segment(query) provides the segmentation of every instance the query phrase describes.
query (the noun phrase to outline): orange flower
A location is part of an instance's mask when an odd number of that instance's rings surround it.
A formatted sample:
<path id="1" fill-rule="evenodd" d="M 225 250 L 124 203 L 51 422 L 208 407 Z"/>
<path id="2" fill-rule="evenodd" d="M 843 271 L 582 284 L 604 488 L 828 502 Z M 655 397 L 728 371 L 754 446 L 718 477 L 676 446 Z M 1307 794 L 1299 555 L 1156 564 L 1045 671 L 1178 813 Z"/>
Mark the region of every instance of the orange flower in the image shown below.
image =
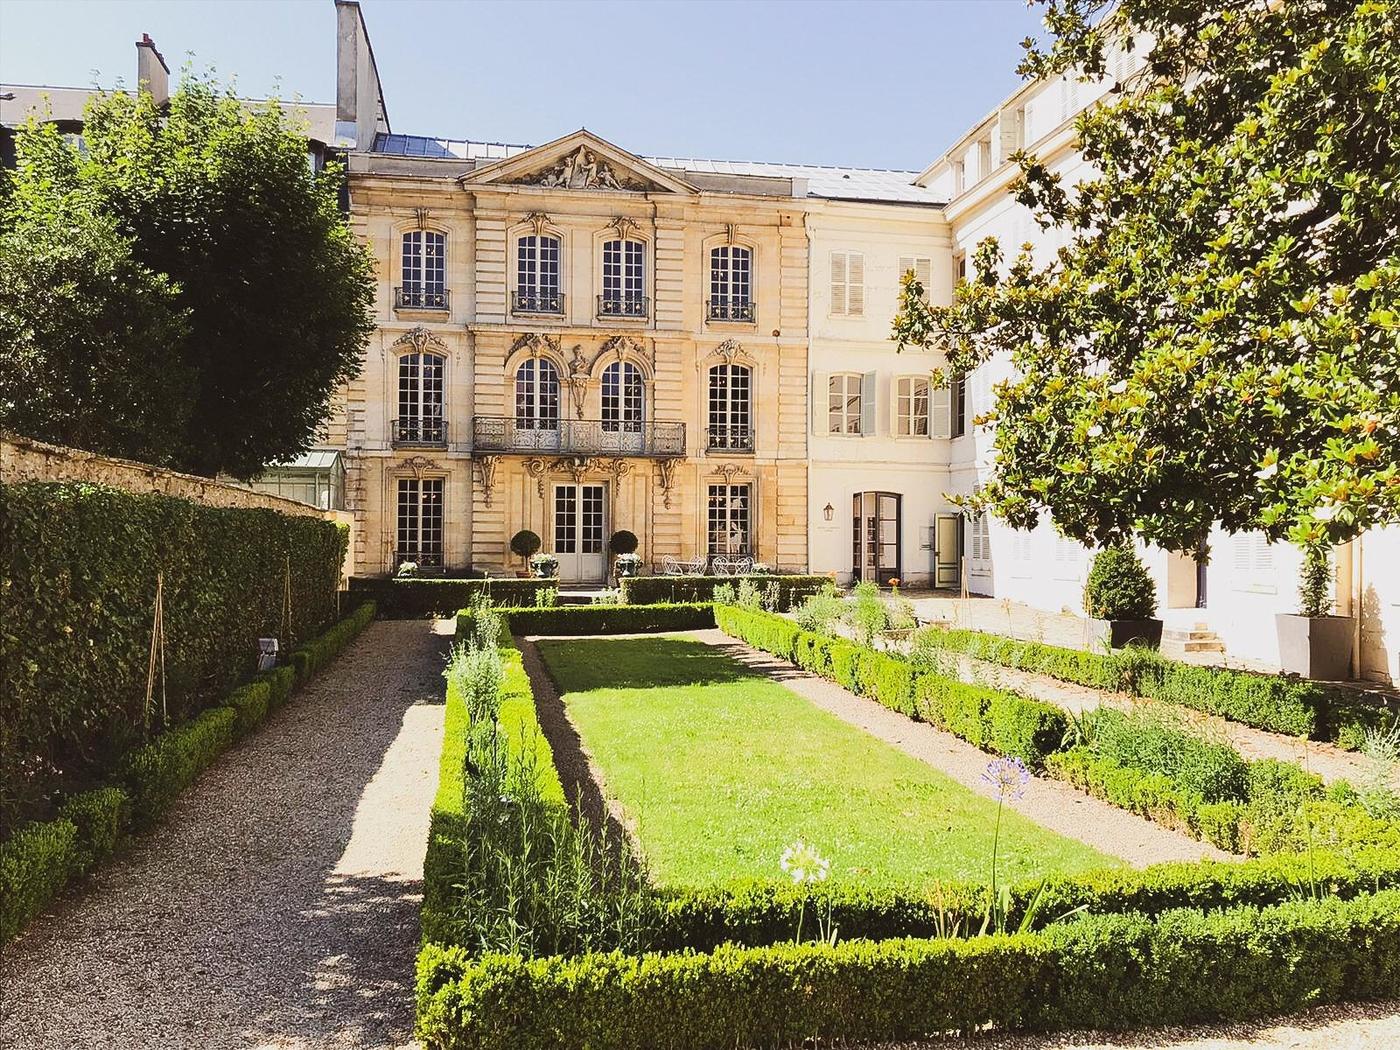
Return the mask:
<path id="1" fill-rule="evenodd" d="M 888 584 L 892 587 L 895 587 L 899 585 L 900 581 L 897 577 L 893 577 L 888 580 Z"/>

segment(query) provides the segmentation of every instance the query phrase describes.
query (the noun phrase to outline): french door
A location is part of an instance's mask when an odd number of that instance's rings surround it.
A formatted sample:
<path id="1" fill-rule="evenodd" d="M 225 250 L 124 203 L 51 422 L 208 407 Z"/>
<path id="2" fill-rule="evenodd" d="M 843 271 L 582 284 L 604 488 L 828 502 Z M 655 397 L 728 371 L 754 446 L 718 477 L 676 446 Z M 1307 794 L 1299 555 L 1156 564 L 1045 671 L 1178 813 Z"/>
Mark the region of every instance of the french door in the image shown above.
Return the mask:
<path id="1" fill-rule="evenodd" d="M 560 583 L 592 583 L 605 581 L 607 568 L 605 546 L 605 524 L 606 486 L 602 484 L 557 484 L 553 493 L 553 551 L 559 562 Z"/>
<path id="2" fill-rule="evenodd" d="M 897 494 L 884 492 L 864 492 L 853 495 L 853 575 L 856 580 L 874 582 L 881 586 L 887 586 L 901 575 L 900 528 L 901 497 Z"/>

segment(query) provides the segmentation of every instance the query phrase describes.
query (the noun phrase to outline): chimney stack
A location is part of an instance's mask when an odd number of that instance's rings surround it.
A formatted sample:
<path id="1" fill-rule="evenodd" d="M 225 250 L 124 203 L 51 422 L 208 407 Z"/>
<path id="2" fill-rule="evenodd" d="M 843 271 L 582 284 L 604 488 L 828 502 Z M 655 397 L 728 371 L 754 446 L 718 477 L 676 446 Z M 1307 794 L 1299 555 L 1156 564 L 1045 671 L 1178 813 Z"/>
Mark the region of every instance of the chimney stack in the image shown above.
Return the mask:
<path id="1" fill-rule="evenodd" d="M 157 106 L 162 106 L 169 100 L 169 70 L 163 57 L 157 49 L 155 43 L 148 34 L 143 33 L 142 39 L 136 42 L 138 57 L 138 66 L 137 81 L 138 91 L 146 91 L 151 94 Z"/>

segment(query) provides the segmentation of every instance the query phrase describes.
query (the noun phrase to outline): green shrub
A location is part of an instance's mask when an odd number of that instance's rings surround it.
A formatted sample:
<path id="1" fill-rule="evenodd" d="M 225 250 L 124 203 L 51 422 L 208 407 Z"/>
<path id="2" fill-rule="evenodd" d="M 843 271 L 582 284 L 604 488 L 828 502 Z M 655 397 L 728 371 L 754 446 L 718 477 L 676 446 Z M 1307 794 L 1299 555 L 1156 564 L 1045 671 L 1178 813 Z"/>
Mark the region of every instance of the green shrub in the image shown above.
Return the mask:
<path id="1" fill-rule="evenodd" d="M 612 535 L 609 541 L 609 552 L 615 555 L 630 555 L 635 553 L 638 546 L 638 540 L 635 534 L 626 530 L 619 530 Z"/>
<path id="2" fill-rule="evenodd" d="M 1301 615 L 1308 617 L 1324 617 L 1331 612 L 1330 596 L 1333 573 L 1329 547 L 1313 544 L 1305 547 L 1305 555 L 1299 583 L 1299 610 Z"/>
<path id="3" fill-rule="evenodd" d="M 1126 545 L 1105 547 L 1096 554 L 1086 579 L 1083 598 L 1083 607 L 1090 618 L 1106 620 L 1145 620 L 1155 616 L 1157 607 L 1155 583 L 1135 551 Z"/>
<path id="4" fill-rule="evenodd" d="M 826 635 L 833 633 L 833 628 L 841 615 L 843 603 L 834 586 L 825 586 L 815 594 L 808 596 L 796 610 L 795 620 L 802 630 Z"/>
<path id="5" fill-rule="evenodd" d="M 843 611 L 843 620 L 851 629 L 859 643 L 867 647 L 872 645 L 875 638 L 889 627 L 889 611 L 876 583 L 864 580 L 856 585 Z"/>
<path id="6" fill-rule="evenodd" d="M 654 577 L 638 576 L 619 580 L 623 604 L 693 603 L 717 601 L 715 589 L 721 586 L 736 587 L 736 578 L 708 576 L 700 577 Z M 830 577 L 813 575 L 760 575 L 755 578 L 755 586 L 764 587 L 776 583 L 778 588 L 778 611 L 787 611 L 807 597 L 831 585 Z"/>
<path id="7" fill-rule="evenodd" d="M 235 738 L 238 713 L 231 707 L 218 707 L 204 712 L 191 722 L 164 732 L 149 743 L 124 756 L 118 767 L 118 775 L 131 795 L 133 822 L 140 829 L 149 828 L 182 790 L 230 746 Z"/>
<path id="8" fill-rule="evenodd" d="M 236 732 L 239 737 L 245 736 L 264 721 L 270 709 L 272 687 L 268 679 L 256 679 L 230 692 L 225 703 L 237 713 Z"/>
<path id="9" fill-rule="evenodd" d="M 510 540 L 510 551 L 525 562 L 540 550 L 542 542 L 539 535 L 530 530 L 524 529 L 517 532 Z"/>
<path id="10" fill-rule="evenodd" d="M 70 819 L 61 819 L 24 825 L 0 844 L 0 946 L 12 938 L 60 892 L 78 868 L 81 856 L 78 844 L 78 829 Z"/>
<path id="11" fill-rule="evenodd" d="M 77 831 L 75 846 L 75 871 L 88 872 L 113 852 L 121 840 L 130 822 L 131 810 L 130 797 L 119 787 L 109 786 L 91 790 L 74 795 L 65 801 L 59 810 L 59 819 L 71 821 Z"/>
<path id="12" fill-rule="evenodd" d="M 1121 691 L 1211 713 L 1261 729 L 1288 734 L 1333 739 L 1329 728 L 1377 708 L 1315 682 L 1280 676 L 1184 664 L 1135 647 L 1104 654 L 1015 640 L 981 632 L 930 627 L 918 632 L 911 657 L 918 666 L 931 664 L 939 651 L 959 652 L 978 659 L 1095 688 Z M 1328 718 L 1330 708 L 1336 708 L 1336 717 Z"/>
<path id="13" fill-rule="evenodd" d="M 431 1047 L 621 1050 L 659 1046 L 706 1048 L 793 1045 L 814 1037 L 834 1041 L 911 1040 L 942 1032 L 971 1032 L 990 1026 L 998 1030 L 1112 1029 L 1255 1017 L 1348 998 L 1384 998 L 1400 992 L 1400 893 L 1391 891 L 1350 900 L 1296 901 L 1266 908 L 1240 907 L 1220 912 L 1170 911 L 1151 919 L 1137 915 L 1088 916 L 1034 933 L 955 940 L 850 940 L 831 945 L 783 944 L 757 948 L 720 947 L 712 952 L 629 956 L 617 953 L 535 959 L 491 953 L 476 960 L 461 950 L 427 946 L 419 958 L 417 980 L 418 1036 Z"/>
<path id="14" fill-rule="evenodd" d="M 715 627 L 713 607 L 707 603 L 637 605 L 591 605 L 523 608 L 497 608 L 492 611 L 506 620 L 509 634 L 530 635 L 580 635 L 691 630 Z M 473 637 L 479 613 L 464 608 L 457 615 L 456 639 L 463 643 Z"/>
<path id="15" fill-rule="evenodd" d="M 269 711 L 278 709 L 289 699 L 296 685 L 296 673 L 292 667 L 284 665 L 259 673 L 255 680 L 263 683 L 267 686 Z"/>
<path id="16" fill-rule="evenodd" d="M 536 605 L 539 592 L 557 587 L 557 580 L 516 578 L 485 579 L 416 578 L 407 580 L 373 577 L 351 577 L 349 597 L 353 600 L 374 600 L 381 616 L 391 619 L 404 619 L 453 616 L 458 610 L 471 606 L 479 597 L 489 598 L 495 604 L 512 607 Z"/>
<path id="17" fill-rule="evenodd" d="M 1229 744 L 1208 742 L 1189 731 L 1169 709 L 1157 708 L 1129 711 L 1101 707 L 1090 714 L 1092 748 L 1097 755 L 1144 772 L 1169 776 L 1181 790 L 1198 796 L 1208 802 L 1247 798 L 1248 764 Z"/>
<path id="18" fill-rule="evenodd" d="M 0 648 L 0 836 L 22 812 L 53 797 L 64 783 L 101 781 L 109 775 L 119 755 L 142 740 L 156 573 L 163 574 L 166 704 L 172 722 L 183 723 L 222 698 L 252 670 L 258 637 L 280 635 L 288 582 L 294 640 L 308 638 L 333 620 L 348 531 L 317 516 L 290 516 L 270 510 L 217 508 L 162 494 L 138 494 L 84 483 L 0 484 Z"/>

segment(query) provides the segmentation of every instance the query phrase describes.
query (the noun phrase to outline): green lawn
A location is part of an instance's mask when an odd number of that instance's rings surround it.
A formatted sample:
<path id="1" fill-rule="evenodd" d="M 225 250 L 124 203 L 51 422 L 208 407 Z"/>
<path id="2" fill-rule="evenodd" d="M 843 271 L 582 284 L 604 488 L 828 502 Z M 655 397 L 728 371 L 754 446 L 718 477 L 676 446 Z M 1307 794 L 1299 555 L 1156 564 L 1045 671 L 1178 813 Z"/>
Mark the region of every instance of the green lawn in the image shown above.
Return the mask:
<path id="1" fill-rule="evenodd" d="M 619 800 L 638 833 L 656 880 L 670 885 L 697 885 L 743 878 L 782 879 L 778 863 L 782 848 L 801 837 L 832 861 L 831 878 L 873 885 L 915 887 L 940 879 L 988 879 L 996 804 L 894 748 L 824 712 L 790 690 L 698 641 L 660 636 L 644 639 L 543 641 L 538 645 L 585 747 L 602 771 L 606 796 Z M 1122 865 L 1119 861 L 1020 818 L 1011 802 L 1002 818 L 1001 871 L 1010 878 Z"/>

